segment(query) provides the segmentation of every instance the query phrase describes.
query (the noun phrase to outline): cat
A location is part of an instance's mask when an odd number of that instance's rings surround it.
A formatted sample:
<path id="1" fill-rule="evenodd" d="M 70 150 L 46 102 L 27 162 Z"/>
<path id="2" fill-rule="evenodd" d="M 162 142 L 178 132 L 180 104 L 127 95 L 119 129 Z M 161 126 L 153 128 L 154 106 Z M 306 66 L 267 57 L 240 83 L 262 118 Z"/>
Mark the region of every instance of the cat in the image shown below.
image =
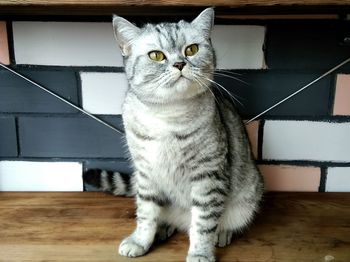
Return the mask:
<path id="1" fill-rule="evenodd" d="M 233 234 L 241 231 L 249 225 L 258 209 L 263 193 L 263 180 L 255 164 L 243 124 L 232 103 L 225 98 L 217 99 L 212 91 L 213 74 L 215 69 L 215 56 L 210 37 L 214 21 L 214 10 L 208 7 L 191 22 L 148 24 L 140 28 L 121 17 L 114 15 L 113 20 L 114 32 L 124 58 L 125 70 L 130 85 L 123 106 L 123 119 L 128 147 L 135 171 L 131 177 L 122 174 L 98 170 L 90 170 L 84 175 L 88 182 L 96 185 L 106 191 L 111 191 L 118 195 L 136 195 L 137 226 L 134 232 L 123 240 L 119 247 L 119 254 L 123 256 L 134 257 L 145 255 L 156 238 L 165 239 L 171 236 L 175 229 L 189 232 L 190 244 L 186 262 L 215 261 L 215 245 L 222 247 L 230 244 Z"/>

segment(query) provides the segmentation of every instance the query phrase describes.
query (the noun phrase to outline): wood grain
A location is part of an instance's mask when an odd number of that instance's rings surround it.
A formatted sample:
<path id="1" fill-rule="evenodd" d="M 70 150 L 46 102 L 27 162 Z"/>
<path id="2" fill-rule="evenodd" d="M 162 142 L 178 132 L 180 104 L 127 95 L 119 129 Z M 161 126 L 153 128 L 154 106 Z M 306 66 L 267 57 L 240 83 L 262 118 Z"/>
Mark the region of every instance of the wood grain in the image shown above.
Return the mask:
<path id="1" fill-rule="evenodd" d="M 326 13 L 345 12 L 349 10 L 350 0 L 254 0 L 250 1 L 244 0 L 202 0 L 198 1 L 178 0 L 154 0 L 150 1 L 140 0 L 2 0 L 0 3 L 0 15 L 34 15 L 38 14 L 43 15 L 108 15 L 115 13 L 122 15 L 131 15 L 136 16 L 140 15 L 155 16 L 166 16 L 193 15 L 204 8 L 202 7 L 215 6 L 218 14 L 243 13 L 253 14 L 260 13 L 269 14 L 279 12 L 280 15 L 286 13 Z"/>
<path id="2" fill-rule="evenodd" d="M 134 227 L 134 199 L 115 197 L 101 193 L 0 193 L 0 261 L 8 262 L 17 261 L 58 261 L 62 262 L 75 261 L 103 262 L 114 261 L 184 261 L 188 246 L 188 237 L 183 233 L 178 233 L 165 243 L 155 245 L 149 254 L 143 257 L 133 260 L 117 256 L 117 247 L 123 237 L 131 233 Z M 333 256 L 337 262 L 341 261 L 350 262 L 350 193 L 271 193 L 266 195 L 262 209 L 252 227 L 239 238 L 229 247 L 217 250 L 218 262 L 241 261 L 325 261 L 325 256 Z"/>
<path id="3" fill-rule="evenodd" d="M 0 5 L 28 6 L 32 5 L 53 6 L 59 6 L 63 5 L 72 6 L 116 6 L 114 7 L 121 6 L 222 6 L 229 7 L 252 6 L 264 6 L 283 5 L 287 6 L 300 5 L 312 5 L 316 6 L 319 5 L 323 6 L 332 5 L 343 5 L 350 4 L 350 0 L 253 0 L 249 1 L 245 0 L 201 0 L 197 1 L 177 0 L 154 0 L 150 1 L 140 0 L 1 0 Z"/>

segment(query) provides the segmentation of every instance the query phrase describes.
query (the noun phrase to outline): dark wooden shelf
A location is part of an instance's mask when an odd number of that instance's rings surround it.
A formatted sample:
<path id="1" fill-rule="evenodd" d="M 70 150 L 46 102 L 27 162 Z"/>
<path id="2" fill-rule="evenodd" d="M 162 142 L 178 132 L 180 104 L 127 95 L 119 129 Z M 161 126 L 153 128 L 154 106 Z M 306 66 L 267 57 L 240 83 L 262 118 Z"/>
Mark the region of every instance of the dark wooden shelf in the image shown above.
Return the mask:
<path id="1" fill-rule="evenodd" d="M 124 237 L 131 233 L 135 225 L 134 216 L 134 201 L 130 198 L 115 197 L 101 193 L 0 193 L 0 261 L 58 261 L 62 262 L 73 261 L 100 262 L 117 261 L 132 261 L 117 255 L 117 246 Z M 333 257 L 335 261 L 350 262 L 350 193 L 271 193 L 266 195 L 262 209 L 255 222 L 249 230 L 228 247 L 217 250 L 218 261 L 222 262 L 243 261 L 328 261 Z M 182 233 L 178 233 L 165 243 L 154 246 L 151 252 L 136 261 L 184 261 L 188 246 L 188 237 Z"/>
<path id="2" fill-rule="evenodd" d="M 153 1 L 137 0 L 2 0 L 0 3 L 0 15 L 98 15 L 109 15 L 113 13 L 117 13 L 121 15 L 137 16 L 138 15 L 163 16 L 167 15 L 190 15 L 208 6 L 216 6 L 218 15 L 237 14 L 249 14 L 298 13 L 324 13 L 349 12 L 350 0 L 254 0 L 250 1 L 246 0 L 202 0 L 198 1 L 178 0 L 157 0 Z"/>

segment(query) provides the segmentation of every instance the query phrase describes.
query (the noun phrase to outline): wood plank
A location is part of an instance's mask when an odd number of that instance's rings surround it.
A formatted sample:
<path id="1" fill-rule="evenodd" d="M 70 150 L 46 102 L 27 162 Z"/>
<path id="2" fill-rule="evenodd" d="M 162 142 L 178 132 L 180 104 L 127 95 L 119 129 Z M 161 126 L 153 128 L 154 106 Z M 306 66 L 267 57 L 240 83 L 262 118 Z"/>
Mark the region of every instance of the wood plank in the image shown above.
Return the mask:
<path id="1" fill-rule="evenodd" d="M 155 0 L 151 1 L 137 0 L 45 0 L 2 0 L 0 3 L 0 15 L 61 15 L 65 16 L 70 15 L 108 15 L 115 13 L 122 15 L 145 16 L 185 16 L 192 15 L 203 9 L 204 7 L 215 6 L 218 14 L 239 13 L 237 14 L 254 13 L 252 14 L 261 13 L 267 14 L 276 13 L 281 14 L 282 13 L 327 13 L 346 12 L 349 8 L 350 4 L 350 0 L 254 0 L 250 1 L 244 0 L 202 0 L 198 1 L 176 0 Z"/>
<path id="2" fill-rule="evenodd" d="M 101 193 L 85 193 L 0 193 L 0 261 L 105 261 L 132 261 L 117 255 L 117 246 L 124 237 L 131 233 L 134 227 L 134 201 L 130 198 L 115 197 Z M 217 249 L 218 261 L 326 261 L 334 257 L 336 261 L 350 261 L 350 193 L 268 193 L 265 198 L 262 209 L 252 227 L 227 248 Z M 188 246 L 188 237 L 183 233 L 178 233 L 165 243 L 155 245 L 149 254 L 134 261 L 184 261 Z"/>
<path id="3" fill-rule="evenodd" d="M 350 0 L 253 0 L 249 1 L 243 0 L 202 0 L 198 1 L 176 0 L 151 0 L 153 1 L 136 0 L 64 0 L 0 0 L 0 6 L 7 6 L 11 5 L 16 6 L 28 6 L 32 5 L 51 6 L 60 6 L 64 5 L 71 6 L 112 6 L 116 7 L 125 6 L 219 6 L 230 7 L 253 6 L 268 6 L 281 5 L 288 6 L 299 5 L 303 6 L 308 5 L 318 6 L 341 5 L 345 5 L 350 4 Z"/>
<path id="4" fill-rule="evenodd" d="M 248 15 L 250 14 L 243 15 L 235 14 L 229 15 L 218 15 L 215 17 L 221 19 L 242 20 L 334 20 L 339 19 L 339 15 L 335 14 L 286 14 L 282 15 L 274 14 L 268 15 L 270 14 L 262 15 Z"/>

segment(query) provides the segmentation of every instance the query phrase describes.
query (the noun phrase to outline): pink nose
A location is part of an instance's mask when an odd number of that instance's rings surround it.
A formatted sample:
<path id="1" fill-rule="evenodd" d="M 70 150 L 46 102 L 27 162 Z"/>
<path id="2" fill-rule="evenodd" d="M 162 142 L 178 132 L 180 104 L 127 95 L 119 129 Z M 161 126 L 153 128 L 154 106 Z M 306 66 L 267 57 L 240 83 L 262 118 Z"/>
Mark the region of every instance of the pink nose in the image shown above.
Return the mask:
<path id="1" fill-rule="evenodd" d="M 176 62 L 176 64 L 175 62 L 173 66 L 177 68 L 181 71 L 182 71 L 182 70 L 186 64 L 185 62 Z"/>

